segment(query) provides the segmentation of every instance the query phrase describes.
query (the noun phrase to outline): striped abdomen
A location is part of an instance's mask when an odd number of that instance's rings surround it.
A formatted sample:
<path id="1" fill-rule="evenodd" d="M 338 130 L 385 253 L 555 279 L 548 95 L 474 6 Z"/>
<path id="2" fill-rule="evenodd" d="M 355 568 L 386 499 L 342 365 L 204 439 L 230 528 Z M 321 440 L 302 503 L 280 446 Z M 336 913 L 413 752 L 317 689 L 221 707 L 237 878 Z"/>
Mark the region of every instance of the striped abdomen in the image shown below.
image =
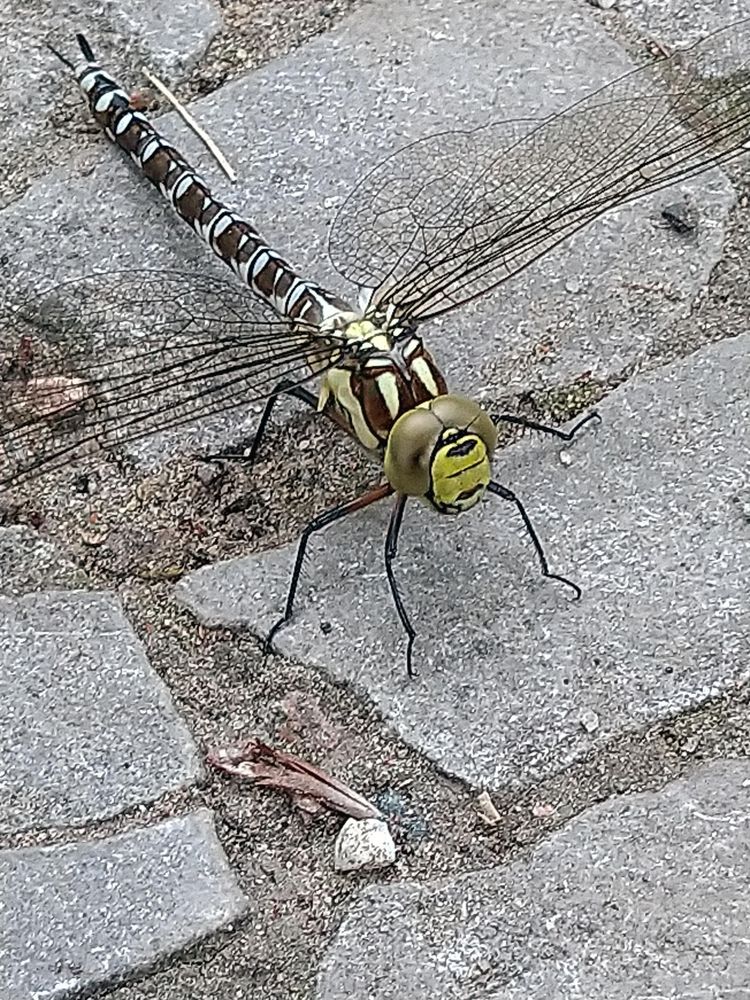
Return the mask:
<path id="1" fill-rule="evenodd" d="M 342 426 L 368 450 L 383 454 L 393 425 L 405 413 L 447 392 L 444 378 L 414 332 L 398 327 L 391 329 L 385 314 L 363 319 L 342 300 L 315 283 L 301 278 L 287 262 L 264 242 L 256 229 L 213 197 L 206 184 L 175 148 L 166 142 L 144 115 L 132 108 L 126 93 L 95 61 L 86 40 L 78 36 L 86 62 L 75 68 L 76 79 L 87 97 L 93 116 L 111 139 L 126 152 L 187 223 L 254 293 L 271 305 L 282 318 L 335 332 L 337 366 L 324 372 L 318 408 Z M 313 373 L 323 370 L 319 342 L 309 361 Z"/>
<path id="2" fill-rule="evenodd" d="M 132 109 L 127 95 L 117 83 L 93 61 L 88 61 L 75 68 L 77 81 L 87 97 L 93 116 L 111 139 L 131 157 L 149 181 L 160 190 L 178 214 L 239 277 L 256 294 L 272 306 L 281 317 L 317 325 L 329 318 L 350 310 L 346 303 L 315 283 L 301 278 L 282 257 L 268 246 L 250 223 L 240 218 L 214 197 L 206 184 L 175 148 L 165 141 L 144 115 Z"/>

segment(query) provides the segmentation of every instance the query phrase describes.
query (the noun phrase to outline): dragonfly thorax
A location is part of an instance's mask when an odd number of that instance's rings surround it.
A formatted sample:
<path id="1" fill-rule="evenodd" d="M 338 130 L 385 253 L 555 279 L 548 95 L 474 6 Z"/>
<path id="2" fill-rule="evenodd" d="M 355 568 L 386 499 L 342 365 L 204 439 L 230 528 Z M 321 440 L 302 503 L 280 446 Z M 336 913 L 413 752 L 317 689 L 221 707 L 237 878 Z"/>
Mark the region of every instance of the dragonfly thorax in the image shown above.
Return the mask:
<path id="1" fill-rule="evenodd" d="M 393 427 L 400 417 L 414 408 L 448 392 L 445 379 L 413 328 L 397 325 L 390 327 L 380 316 L 352 318 L 337 334 L 340 346 L 338 363 L 324 374 L 318 405 L 319 410 L 326 412 L 344 426 L 367 450 L 383 454 Z"/>
<path id="2" fill-rule="evenodd" d="M 384 467 L 389 482 L 397 492 L 405 495 L 424 497 L 439 513 L 456 514 L 471 508 L 480 500 L 491 478 L 491 460 L 497 441 L 496 428 L 487 413 L 474 401 L 458 395 L 444 394 L 422 404 L 401 416 L 392 429 L 385 452 Z"/>

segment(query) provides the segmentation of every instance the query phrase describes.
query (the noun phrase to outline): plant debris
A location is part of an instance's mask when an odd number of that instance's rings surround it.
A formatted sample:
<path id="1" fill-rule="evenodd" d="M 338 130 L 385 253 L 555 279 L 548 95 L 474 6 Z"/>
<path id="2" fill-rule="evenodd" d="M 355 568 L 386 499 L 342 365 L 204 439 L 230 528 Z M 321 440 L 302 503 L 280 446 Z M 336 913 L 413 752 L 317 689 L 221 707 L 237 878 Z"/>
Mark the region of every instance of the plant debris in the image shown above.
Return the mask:
<path id="1" fill-rule="evenodd" d="M 272 747 L 257 738 L 251 738 L 246 742 L 236 746 L 211 750 L 207 756 L 208 763 L 217 769 L 264 786 L 289 793 L 298 807 L 308 813 L 316 814 L 328 809 L 356 819 L 372 819 L 381 817 L 379 810 L 365 798 L 344 783 L 327 772 L 287 752 Z"/>

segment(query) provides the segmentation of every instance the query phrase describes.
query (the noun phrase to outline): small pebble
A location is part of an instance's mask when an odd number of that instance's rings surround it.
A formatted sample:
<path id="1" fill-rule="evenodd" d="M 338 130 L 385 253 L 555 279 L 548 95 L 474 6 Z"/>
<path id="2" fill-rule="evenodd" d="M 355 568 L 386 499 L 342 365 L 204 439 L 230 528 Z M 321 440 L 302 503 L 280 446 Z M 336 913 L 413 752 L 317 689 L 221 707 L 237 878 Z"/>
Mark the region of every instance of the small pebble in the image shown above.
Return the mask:
<path id="1" fill-rule="evenodd" d="M 358 820 L 350 818 L 344 824 L 336 840 L 334 852 L 334 868 L 338 871 L 372 870 L 387 867 L 395 862 L 395 845 L 387 825 L 384 821 L 377 819 Z"/>
<path id="2" fill-rule="evenodd" d="M 619 0 L 589 0 L 590 5 L 598 8 L 604 10 L 609 10 L 615 8 Z"/>
<path id="3" fill-rule="evenodd" d="M 686 738 L 682 745 L 682 751 L 684 755 L 692 755 L 698 748 L 700 741 L 700 737 L 696 735 Z"/>
<path id="4" fill-rule="evenodd" d="M 103 526 L 93 526 L 93 527 L 85 529 L 80 532 L 80 539 L 83 544 L 89 547 L 97 547 L 103 545 L 107 540 L 110 534 L 110 530 Z"/>
<path id="5" fill-rule="evenodd" d="M 392 829 L 396 829 L 400 836 L 411 841 L 421 840 L 427 837 L 429 833 L 429 829 L 426 819 L 412 800 L 408 793 L 386 786 L 374 793 L 370 800 L 376 807 Z"/>
<path id="6" fill-rule="evenodd" d="M 587 710 L 581 714 L 579 721 L 582 728 L 589 733 L 593 733 L 597 731 L 600 723 L 598 715 L 592 710 Z"/>
<path id="7" fill-rule="evenodd" d="M 218 464 L 200 461 L 196 466 L 196 476 L 199 481 L 205 488 L 215 484 L 223 477 L 223 473 Z"/>
<path id="8" fill-rule="evenodd" d="M 662 217 L 675 231 L 681 234 L 688 234 L 694 232 L 697 227 L 697 221 L 696 214 L 685 201 L 666 205 L 662 210 Z"/>
<path id="9" fill-rule="evenodd" d="M 483 790 L 477 798 L 477 807 L 480 817 L 489 825 L 494 826 L 498 824 L 501 818 L 488 792 Z"/>
<path id="10" fill-rule="evenodd" d="M 531 809 L 532 815 L 536 818 L 540 818 L 544 819 L 553 817 L 556 813 L 556 809 L 554 805 L 550 803 L 535 803 Z"/>

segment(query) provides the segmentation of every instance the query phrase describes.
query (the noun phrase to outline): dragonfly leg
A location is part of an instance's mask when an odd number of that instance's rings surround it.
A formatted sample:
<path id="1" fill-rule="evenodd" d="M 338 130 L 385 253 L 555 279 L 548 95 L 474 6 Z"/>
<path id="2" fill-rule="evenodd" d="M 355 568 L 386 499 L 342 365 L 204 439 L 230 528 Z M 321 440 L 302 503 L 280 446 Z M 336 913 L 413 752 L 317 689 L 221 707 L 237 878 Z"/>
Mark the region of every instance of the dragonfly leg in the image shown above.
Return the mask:
<path id="1" fill-rule="evenodd" d="M 296 385 L 286 380 L 282 380 L 275 388 L 273 394 L 267 399 L 264 410 L 257 428 L 249 454 L 245 460 L 250 468 L 254 464 L 273 409 L 278 401 L 281 394 L 286 394 L 298 399 L 314 409 L 317 408 L 318 400 L 316 396 L 303 386 Z"/>
<path id="2" fill-rule="evenodd" d="M 284 614 L 272 627 L 264 643 L 264 652 L 269 653 L 272 649 L 273 639 L 280 629 L 289 623 L 293 615 L 294 603 L 309 540 L 314 533 L 358 510 L 362 509 L 392 493 L 393 489 L 390 484 L 385 483 L 358 497 L 325 512 L 313 519 L 304 529 L 299 540 L 291 581 L 288 592 Z"/>
<path id="3" fill-rule="evenodd" d="M 316 396 L 304 387 L 287 380 L 282 380 L 274 388 L 272 394 L 268 397 L 248 454 L 239 453 L 231 451 L 224 451 L 208 456 L 208 461 L 222 460 L 239 461 L 251 468 L 255 462 L 273 410 L 281 395 L 285 394 L 295 397 L 314 409 L 317 409 L 318 400 Z"/>
<path id="4" fill-rule="evenodd" d="M 403 627 L 408 637 L 406 661 L 409 679 L 415 676 L 412 664 L 412 651 L 416 634 L 404 606 L 398 587 L 393 568 L 393 561 L 397 554 L 398 538 L 402 522 L 407 496 L 399 495 L 393 509 L 386 538 L 385 553 L 385 566 L 391 594 L 399 617 Z"/>
<path id="5" fill-rule="evenodd" d="M 525 417 L 509 414 L 492 415 L 493 423 L 505 422 L 555 436 L 566 441 L 572 441 L 580 429 L 592 420 L 601 422 L 601 418 L 597 411 L 592 411 L 577 422 L 571 430 L 567 432 L 529 419 Z"/>
<path id="6" fill-rule="evenodd" d="M 535 548 L 540 564 L 542 575 L 547 578 L 559 581 L 572 589 L 576 600 L 580 599 L 582 593 L 580 587 L 570 580 L 560 575 L 551 573 L 548 564 L 543 548 L 529 516 L 519 498 L 509 489 L 493 481 L 488 484 L 488 490 L 495 495 L 514 504 L 522 517 L 525 526 Z"/>

